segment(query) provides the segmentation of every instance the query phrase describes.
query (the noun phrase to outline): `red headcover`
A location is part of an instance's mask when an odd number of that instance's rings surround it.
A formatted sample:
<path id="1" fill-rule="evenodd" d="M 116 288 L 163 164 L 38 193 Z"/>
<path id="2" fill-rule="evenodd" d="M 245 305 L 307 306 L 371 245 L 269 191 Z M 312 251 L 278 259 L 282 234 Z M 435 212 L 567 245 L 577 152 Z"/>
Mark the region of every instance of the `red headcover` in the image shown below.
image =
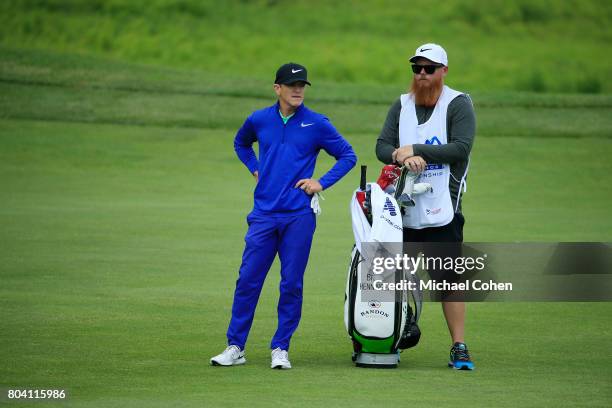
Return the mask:
<path id="1" fill-rule="evenodd" d="M 370 212 L 369 211 L 364 205 L 365 200 L 366 196 L 366 192 L 364 191 L 357 191 L 356 193 L 356 197 L 360 206 L 366 215 Z"/>
<path id="2" fill-rule="evenodd" d="M 400 175 L 401 173 L 401 168 L 398 166 L 392 164 L 384 166 L 378 179 L 377 183 L 383 191 L 389 186 L 393 184 Z"/>

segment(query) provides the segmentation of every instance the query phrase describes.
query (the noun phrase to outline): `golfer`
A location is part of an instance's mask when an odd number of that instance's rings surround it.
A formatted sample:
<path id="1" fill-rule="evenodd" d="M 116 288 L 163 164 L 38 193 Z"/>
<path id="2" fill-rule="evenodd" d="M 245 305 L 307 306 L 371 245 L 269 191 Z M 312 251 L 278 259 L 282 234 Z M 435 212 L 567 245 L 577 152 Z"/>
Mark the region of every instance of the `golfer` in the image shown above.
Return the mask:
<path id="1" fill-rule="evenodd" d="M 280 295 L 278 305 L 278 326 L 271 342 L 271 368 L 292 368 L 288 356 L 290 340 L 300 321 L 302 304 L 303 278 L 316 225 L 313 210 L 318 208 L 318 196 L 312 196 L 332 186 L 354 167 L 357 159 L 352 147 L 337 131 L 327 117 L 313 111 L 303 105 L 306 85 L 310 85 L 305 66 L 289 62 L 277 69 L 274 90 L 279 100 L 272 106 L 253 112 L 246 120 L 235 136 L 234 147 L 238 156 L 255 179 L 254 208 L 247 218 L 248 230 L 245 238 L 246 242 L 235 290 L 231 318 L 227 332 L 227 349 L 210 360 L 212 365 L 228 366 L 246 363 L 244 350 L 258 300 L 265 278 L 277 253 L 281 264 Z M 320 180 L 312 178 L 319 150 L 324 150 L 338 161 Z M 259 145 L 259 158 L 257 158 L 252 146 L 256 141 Z"/>
<path id="2" fill-rule="evenodd" d="M 382 162 L 403 165 L 420 174 L 418 181 L 430 183 L 433 187 L 433 193 L 415 197 L 416 207 L 411 209 L 409 217 L 404 217 L 404 242 L 463 242 L 464 219 L 461 206 L 461 195 L 465 190 L 470 153 L 475 135 L 475 116 L 472 102 L 468 95 L 445 86 L 444 79 L 448 72 L 448 60 L 446 52 L 440 45 L 429 43 L 417 48 L 415 54 L 411 59 L 413 76 L 409 93 L 400 96 L 391 106 L 376 146 L 377 157 Z M 465 302 L 442 302 L 442 306 L 452 340 L 449 367 L 471 370 L 474 366 L 464 340 Z"/>

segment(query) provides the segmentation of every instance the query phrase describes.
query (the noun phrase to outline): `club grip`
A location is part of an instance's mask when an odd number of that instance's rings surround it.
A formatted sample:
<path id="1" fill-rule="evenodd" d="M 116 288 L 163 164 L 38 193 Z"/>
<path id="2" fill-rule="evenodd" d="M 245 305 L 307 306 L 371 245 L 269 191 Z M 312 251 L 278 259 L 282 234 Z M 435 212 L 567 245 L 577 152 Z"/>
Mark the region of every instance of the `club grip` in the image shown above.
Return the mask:
<path id="1" fill-rule="evenodd" d="M 367 174 L 367 166 L 365 165 L 361 165 L 361 170 L 360 185 L 360 189 L 361 191 L 365 191 L 366 186 Z"/>

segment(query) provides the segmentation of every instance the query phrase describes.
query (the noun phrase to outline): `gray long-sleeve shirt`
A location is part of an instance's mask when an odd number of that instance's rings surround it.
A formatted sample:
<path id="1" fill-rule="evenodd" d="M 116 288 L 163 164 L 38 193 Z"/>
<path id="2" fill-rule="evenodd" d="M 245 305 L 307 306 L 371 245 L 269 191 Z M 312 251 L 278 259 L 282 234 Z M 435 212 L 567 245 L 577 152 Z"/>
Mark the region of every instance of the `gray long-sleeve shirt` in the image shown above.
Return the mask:
<path id="1" fill-rule="evenodd" d="M 449 189 L 454 207 L 461 211 L 461 202 L 457 207 L 457 199 L 459 195 L 459 187 L 460 181 L 466 170 L 469 156 L 474 140 L 476 128 L 476 120 L 473 106 L 469 96 L 464 94 L 457 97 L 449 103 L 447 114 L 447 145 L 435 145 L 413 144 L 414 156 L 420 156 L 429 164 L 450 164 L 451 175 L 449 183 Z M 386 164 L 392 163 L 392 152 L 399 147 L 399 122 L 401 107 L 401 102 L 399 97 L 390 108 L 376 145 L 376 154 L 378 159 Z M 426 122 L 432 114 L 434 107 L 426 107 L 416 105 L 416 112 L 419 124 Z"/>

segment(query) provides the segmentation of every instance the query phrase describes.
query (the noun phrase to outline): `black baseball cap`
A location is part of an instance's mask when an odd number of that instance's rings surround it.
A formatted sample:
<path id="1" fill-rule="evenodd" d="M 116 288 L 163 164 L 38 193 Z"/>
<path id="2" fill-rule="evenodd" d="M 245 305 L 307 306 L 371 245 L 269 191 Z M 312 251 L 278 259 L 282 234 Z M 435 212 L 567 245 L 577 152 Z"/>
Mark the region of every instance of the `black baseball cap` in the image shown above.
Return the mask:
<path id="1" fill-rule="evenodd" d="M 307 79 L 307 71 L 305 67 L 299 64 L 295 63 L 288 63 L 283 65 L 278 69 L 276 73 L 275 84 L 284 84 L 289 85 L 300 81 L 304 82 L 309 85 L 312 85 Z"/>

